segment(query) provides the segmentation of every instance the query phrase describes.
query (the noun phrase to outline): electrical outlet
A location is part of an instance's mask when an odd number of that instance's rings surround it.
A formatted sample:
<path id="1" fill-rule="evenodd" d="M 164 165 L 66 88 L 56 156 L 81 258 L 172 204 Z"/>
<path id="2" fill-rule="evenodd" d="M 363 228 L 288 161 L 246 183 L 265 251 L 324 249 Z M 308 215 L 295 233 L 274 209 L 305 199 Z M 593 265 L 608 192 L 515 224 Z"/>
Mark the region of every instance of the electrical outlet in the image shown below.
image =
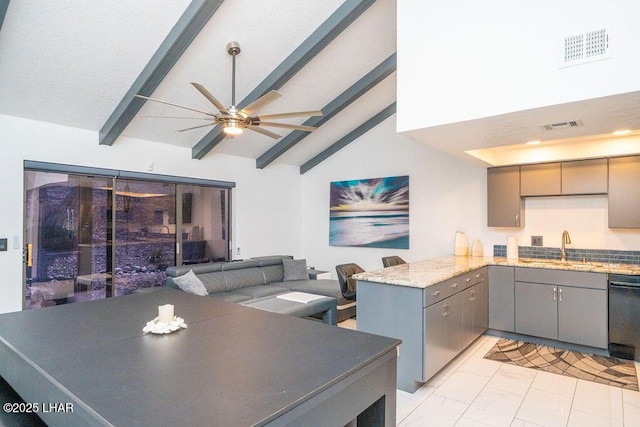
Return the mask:
<path id="1" fill-rule="evenodd" d="M 531 236 L 531 246 L 543 246 L 543 236 Z"/>
<path id="2" fill-rule="evenodd" d="M 237 247 L 236 251 L 236 255 L 241 255 L 241 251 L 240 247 Z"/>

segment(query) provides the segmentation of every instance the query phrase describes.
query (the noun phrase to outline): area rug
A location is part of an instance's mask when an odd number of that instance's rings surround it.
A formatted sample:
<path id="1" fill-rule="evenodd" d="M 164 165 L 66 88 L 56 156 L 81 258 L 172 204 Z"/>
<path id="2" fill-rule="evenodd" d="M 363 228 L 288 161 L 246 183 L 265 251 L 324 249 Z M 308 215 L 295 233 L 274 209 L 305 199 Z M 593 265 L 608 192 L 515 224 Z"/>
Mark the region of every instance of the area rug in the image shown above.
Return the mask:
<path id="1" fill-rule="evenodd" d="M 635 363 L 631 361 L 568 350 L 560 348 L 529 343 L 508 339 L 500 339 L 483 358 L 535 369 L 617 387 L 639 391 Z"/>

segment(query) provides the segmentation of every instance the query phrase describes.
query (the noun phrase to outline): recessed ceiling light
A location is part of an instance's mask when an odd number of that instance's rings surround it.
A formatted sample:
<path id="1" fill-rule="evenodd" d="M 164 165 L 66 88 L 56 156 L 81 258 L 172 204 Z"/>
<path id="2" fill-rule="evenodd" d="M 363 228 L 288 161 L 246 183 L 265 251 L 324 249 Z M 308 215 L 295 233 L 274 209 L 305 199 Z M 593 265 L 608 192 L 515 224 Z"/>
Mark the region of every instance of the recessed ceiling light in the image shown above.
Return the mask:
<path id="1" fill-rule="evenodd" d="M 623 129 L 625 130 L 618 130 L 613 132 L 613 135 L 619 136 L 621 135 L 625 135 L 631 133 L 631 130 L 627 129 Z"/>
<path id="2" fill-rule="evenodd" d="M 541 141 L 539 140 L 532 140 L 534 141 L 530 141 L 526 142 L 526 145 L 537 145 L 541 143 Z"/>

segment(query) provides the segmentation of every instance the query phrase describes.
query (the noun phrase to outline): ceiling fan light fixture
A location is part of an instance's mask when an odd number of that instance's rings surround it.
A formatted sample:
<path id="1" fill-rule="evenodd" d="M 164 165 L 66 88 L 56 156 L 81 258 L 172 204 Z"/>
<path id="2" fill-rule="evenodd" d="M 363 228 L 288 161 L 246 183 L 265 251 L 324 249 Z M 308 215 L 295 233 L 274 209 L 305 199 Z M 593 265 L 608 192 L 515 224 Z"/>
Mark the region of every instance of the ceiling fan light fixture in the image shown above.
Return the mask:
<path id="1" fill-rule="evenodd" d="M 224 133 L 228 135 L 239 135 L 243 133 L 243 127 L 239 126 L 237 122 L 233 121 L 226 122 L 223 128 Z"/>
<path id="2" fill-rule="evenodd" d="M 236 57 L 241 51 L 238 42 L 230 42 L 227 46 L 227 51 L 232 57 L 232 80 L 231 91 L 232 105 L 227 108 L 210 93 L 205 87 L 198 83 L 192 81 L 191 85 L 197 90 L 219 111 L 212 113 L 137 94 L 135 96 L 143 99 L 157 102 L 203 114 L 209 123 L 178 130 L 180 132 L 211 126 L 220 126 L 226 136 L 233 137 L 242 134 L 245 128 L 277 140 L 282 136 L 262 128 L 262 126 L 273 127 L 310 132 L 317 128 L 313 126 L 299 125 L 275 122 L 270 120 L 296 117 L 313 116 L 323 116 L 320 110 L 270 114 L 262 116 L 253 115 L 256 111 L 277 100 L 282 94 L 274 89 L 263 94 L 239 110 L 235 103 L 235 91 Z"/>

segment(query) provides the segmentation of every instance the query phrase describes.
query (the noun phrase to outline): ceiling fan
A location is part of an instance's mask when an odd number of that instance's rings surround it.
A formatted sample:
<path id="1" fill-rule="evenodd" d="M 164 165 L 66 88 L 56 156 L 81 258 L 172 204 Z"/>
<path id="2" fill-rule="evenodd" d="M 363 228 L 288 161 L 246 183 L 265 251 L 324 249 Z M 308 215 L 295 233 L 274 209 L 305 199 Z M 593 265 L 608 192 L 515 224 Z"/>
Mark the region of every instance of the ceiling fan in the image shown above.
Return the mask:
<path id="1" fill-rule="evenodd" d="M 142 116 L 147 117 L 178 118 L 187 119 L 206 120 L 210 123 L 178 130 L 182 132 L 203 127 L 220 125 L 226 135 L 231 137 L 241 134 L 245 128 L 276 139 L 282 136 L 263 128 L 264 127 L 273 127 L 311 132 L 317 128 L 311 126 L 297 125 L 269 121 L 276 119 L 282 119 L 298 117 L 322 116 L 322 112 L 318 110 L 271 114 L 259 115 L 252 115 L 258 110 L 264 107 L 282 96 L 280 92 L 272 90 L 241 109 L 236 108 L 235 97 L 235 83 L 236 57 L 241 51 L 238 42 L 229 42 L 227 46 L 227 51 L 232 57 L 232 105 L 227 108 L 210 93 L 205 87 L 198 83 L 191 83 L 202 95 L 210 101 L 217 110 L 217 113 L 208 112 L 141 95 L 137 94 L 137 97 L 203 114 L 207 117 L 178 117 L 156 116 Z"/>

